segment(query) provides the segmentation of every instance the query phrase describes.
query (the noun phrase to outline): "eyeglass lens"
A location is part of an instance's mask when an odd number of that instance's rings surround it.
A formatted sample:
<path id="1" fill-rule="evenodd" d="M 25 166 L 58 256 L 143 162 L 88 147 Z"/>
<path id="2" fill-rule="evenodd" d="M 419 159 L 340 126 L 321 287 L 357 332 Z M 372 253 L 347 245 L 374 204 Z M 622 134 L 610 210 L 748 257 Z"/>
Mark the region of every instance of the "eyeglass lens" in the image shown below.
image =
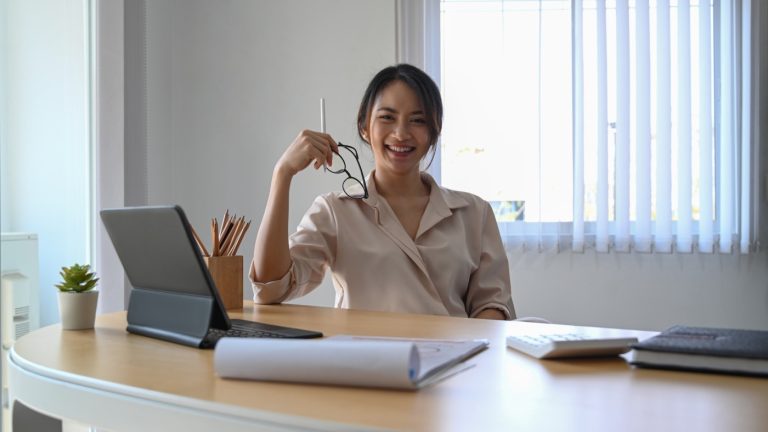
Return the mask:
<path id="1" fill-rule="evenodd" d="M 351 198 L 365 198 L 366 196 L 365 189 L 362 183 L 357 179 L 353 177 L 347 177 L 342 184 L 343 191 Z"/>
<path id="2" fill-rule="evenodd" d="M 335 174 L 339 174 L 345 172 L 347 168 L 345 159 L 339 153 L 333 152 L 332 161 L 331 165 L 326 167 L 327 170 Z M 339 152 L 344 151 L 344 147 L 339 147 Z"/>
<path id="3" fill-rule="evenodd" d="M 367 187 L 361 182 L 364 177 L 356 150 L 352 147 L 339 143 L 339 153 L 334 152 L 331 165 L 324 168 L 333 174 L 346 174 L 347 178 L 343 181 L 342 186 L 343 191 L 351 198 L 367 198 Z M 349 161 L 349 166 L 346 162 Z"/>

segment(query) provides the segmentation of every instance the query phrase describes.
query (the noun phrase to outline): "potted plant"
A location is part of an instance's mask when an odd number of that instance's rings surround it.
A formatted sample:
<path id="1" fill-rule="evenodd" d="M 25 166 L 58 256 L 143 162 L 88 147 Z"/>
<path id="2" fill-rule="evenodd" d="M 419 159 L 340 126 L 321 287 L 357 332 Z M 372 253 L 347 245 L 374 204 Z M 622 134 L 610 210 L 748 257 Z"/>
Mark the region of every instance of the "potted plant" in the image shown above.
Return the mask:
<path id="1" fill-rule="evenodd" d="M 95 316 L 98 298 L 98 291 L 93 290 L 100 278 L 95 278 L 95 273 L 90 272 L 90 265 L 83 265 L 75 264 L 68 267 L 62 267 L 60 274 L 63 281 L 55 286 L 59 289 L 59 306 L 63 330 L 89 329 L 94 327 Z"/>

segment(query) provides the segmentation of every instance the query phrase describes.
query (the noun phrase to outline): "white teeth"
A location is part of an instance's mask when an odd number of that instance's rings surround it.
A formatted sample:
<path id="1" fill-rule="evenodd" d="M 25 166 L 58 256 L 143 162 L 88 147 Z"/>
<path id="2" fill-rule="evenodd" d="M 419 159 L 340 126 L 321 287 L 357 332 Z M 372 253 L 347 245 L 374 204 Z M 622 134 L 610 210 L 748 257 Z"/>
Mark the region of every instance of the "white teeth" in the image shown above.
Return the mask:
<path id="1" fill-rule="evenodd" d="M 390 145 L 386 147 L 395 152 L 403 153 L 408 152 L 414 149 L 414 147 L 404 146 L 392 146 Z"/>

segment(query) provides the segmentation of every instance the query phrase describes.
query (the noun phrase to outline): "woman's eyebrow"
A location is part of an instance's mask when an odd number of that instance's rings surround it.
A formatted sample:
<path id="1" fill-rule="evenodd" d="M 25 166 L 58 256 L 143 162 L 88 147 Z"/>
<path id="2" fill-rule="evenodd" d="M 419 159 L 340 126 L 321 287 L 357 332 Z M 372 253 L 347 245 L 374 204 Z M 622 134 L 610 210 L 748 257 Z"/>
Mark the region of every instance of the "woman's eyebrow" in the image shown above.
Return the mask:
<path id="1" fill-rule="evenodd" d="M 393 108 L 389 107 L 380 107 L 375 111 L 384 111 L 392 113 L 398 113 L 398 111 Z M 422 115 L 424 114 L 422 110 L 418 110 L 411 112 L 410 115 Z"/>
<path id="2" fill-rule="evenodd" d="M 376 111 L 384 111 L 393 113 L 397 113 L 397 110 L 394 109 L 389 107 L 380 107 L 376 109 L 378 110 Z"/>

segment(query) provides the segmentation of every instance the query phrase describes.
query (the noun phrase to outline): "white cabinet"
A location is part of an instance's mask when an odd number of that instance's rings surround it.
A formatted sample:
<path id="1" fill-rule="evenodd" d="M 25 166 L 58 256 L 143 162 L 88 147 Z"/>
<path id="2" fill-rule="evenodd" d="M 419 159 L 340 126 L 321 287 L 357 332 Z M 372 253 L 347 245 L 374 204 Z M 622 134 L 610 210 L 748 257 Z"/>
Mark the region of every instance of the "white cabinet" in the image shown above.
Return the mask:
<path id="1" fill-rule="evenodd" d="M 39 269 L 37 235 L 28 233 L 2 233 L 2 246 L 0 250 L 0 327 L 2 331 L 2 355 L 0 359 L 2 366 L 2 390 L 3 430 L 10 430 L 7 422 L 9 418 L 7 390 L 7 355 L 14 341 L 25 334 L 39 327 L 39 288 L 38 273 Z"/>
<path id="2" fill-rule="evenodd" d="M 22 233 L 2 233 L 2 248 L 0 252 L 0 274 L 2 278 L 2 308 L 3 324 L 12 324 L 8 329 L 3 325 L 3 336 L 2 340 L 4 347 L 9 337 L 14 340 L 39 326 L 39 293 L 38 270 L 38 247 L 36 234 Z"/>

